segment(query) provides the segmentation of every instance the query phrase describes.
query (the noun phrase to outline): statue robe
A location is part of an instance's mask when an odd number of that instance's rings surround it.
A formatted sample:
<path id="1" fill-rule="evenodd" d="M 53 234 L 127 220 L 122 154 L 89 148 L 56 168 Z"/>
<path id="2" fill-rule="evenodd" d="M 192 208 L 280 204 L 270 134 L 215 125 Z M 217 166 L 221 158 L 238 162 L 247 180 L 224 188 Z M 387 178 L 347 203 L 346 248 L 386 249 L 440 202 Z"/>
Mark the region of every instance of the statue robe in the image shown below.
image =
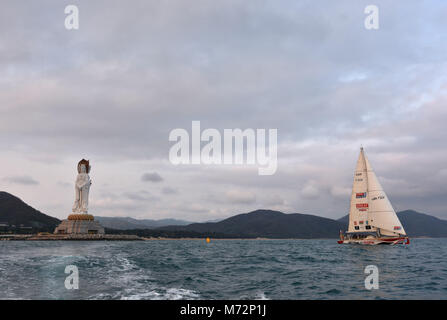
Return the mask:
<path id="1" fill-rule="evenodd" d="M 75 202 L 73 208 L 73 213 L 83 213 L 88 214 L 88 203 L 89 191 L 91 183 L 90 176 L 86 173 L 79 173 L 76 180 L 75 187 Z"/>

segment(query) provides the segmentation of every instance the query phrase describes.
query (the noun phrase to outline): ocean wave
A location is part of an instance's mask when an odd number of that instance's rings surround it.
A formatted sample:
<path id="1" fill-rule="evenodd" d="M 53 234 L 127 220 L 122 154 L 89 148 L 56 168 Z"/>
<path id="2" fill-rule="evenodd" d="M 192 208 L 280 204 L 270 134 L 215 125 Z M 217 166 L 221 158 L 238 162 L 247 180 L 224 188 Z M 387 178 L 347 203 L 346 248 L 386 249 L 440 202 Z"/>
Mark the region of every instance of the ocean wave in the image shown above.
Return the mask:
<path id="1" fill-rule="evenodd" d="M 261 292 L 256 293 L 255 298 L 255 300 L 270 300 L 269 297 L 268 299 L 264 292 L 260 291 Z"/>

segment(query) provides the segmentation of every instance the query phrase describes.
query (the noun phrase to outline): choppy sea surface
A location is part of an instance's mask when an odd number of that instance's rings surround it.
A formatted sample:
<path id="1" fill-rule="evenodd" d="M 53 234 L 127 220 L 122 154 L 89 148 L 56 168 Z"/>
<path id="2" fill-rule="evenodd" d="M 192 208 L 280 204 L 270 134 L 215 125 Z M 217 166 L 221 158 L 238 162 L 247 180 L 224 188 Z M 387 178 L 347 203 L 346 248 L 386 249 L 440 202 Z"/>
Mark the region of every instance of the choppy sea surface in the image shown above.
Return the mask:
<path id="1" fill-rule="evenodd" d="M 447 239 L 413 239 L 409 246 L 376 246 L 338 245 L 335 240 L 213 240 L 209 243 L 203 240 L 164 240 L 137 242 L 0 241 L 0 299 L 447 299 Z M 379 289 L 367 290 L 365 286 L 365 268 L 369 265 L 376 265 L 379 271 Z M 77 266 L 79 273 L 79 290 L 68 290 L 65 286 L 66 275 L 65 270 L 67 265 Z"/>

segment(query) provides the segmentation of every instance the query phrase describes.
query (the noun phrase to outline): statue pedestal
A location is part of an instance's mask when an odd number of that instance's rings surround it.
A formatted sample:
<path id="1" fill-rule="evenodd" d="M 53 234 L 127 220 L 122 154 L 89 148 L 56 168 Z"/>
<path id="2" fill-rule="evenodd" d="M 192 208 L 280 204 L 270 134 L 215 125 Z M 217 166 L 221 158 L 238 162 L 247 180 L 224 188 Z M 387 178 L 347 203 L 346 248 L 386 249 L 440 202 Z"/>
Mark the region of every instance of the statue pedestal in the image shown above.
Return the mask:
<path id="1" fill-rule="evenodd" d="M 72 214 L 67 219 L 62 221 L 60 225 L 55 229 L 54 234 L 105 234 L 104 226 L 103 228 L 98 221 L 94 221 L 93 215 L 83 214 Z"/>

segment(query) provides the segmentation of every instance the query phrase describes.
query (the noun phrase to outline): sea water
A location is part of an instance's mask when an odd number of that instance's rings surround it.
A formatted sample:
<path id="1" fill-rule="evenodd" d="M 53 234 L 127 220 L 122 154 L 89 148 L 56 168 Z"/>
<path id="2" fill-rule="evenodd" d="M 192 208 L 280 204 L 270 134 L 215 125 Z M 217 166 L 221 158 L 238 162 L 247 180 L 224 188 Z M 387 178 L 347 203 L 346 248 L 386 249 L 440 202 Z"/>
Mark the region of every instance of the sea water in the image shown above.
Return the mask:
<path id="1" fill-rule="evenodd" d="M 335 240 L 212 240 L 208 243 L 204 240 L 161 240 L 134 242 L 80 241 L 0 241 L 0 299 L 447 299 L 447 239 L 413 239 L 409 246 L 380 246 L 338 245 Z M 377 266 L 379 289 L 366 290 L 365 280 L 368 276 L 364 269 L 370 265 Z M 66 289 L 65 280 L 71 275 L 64 272 L 67 266 L 76 266 L 79 273 L 79 289 Z"/>

